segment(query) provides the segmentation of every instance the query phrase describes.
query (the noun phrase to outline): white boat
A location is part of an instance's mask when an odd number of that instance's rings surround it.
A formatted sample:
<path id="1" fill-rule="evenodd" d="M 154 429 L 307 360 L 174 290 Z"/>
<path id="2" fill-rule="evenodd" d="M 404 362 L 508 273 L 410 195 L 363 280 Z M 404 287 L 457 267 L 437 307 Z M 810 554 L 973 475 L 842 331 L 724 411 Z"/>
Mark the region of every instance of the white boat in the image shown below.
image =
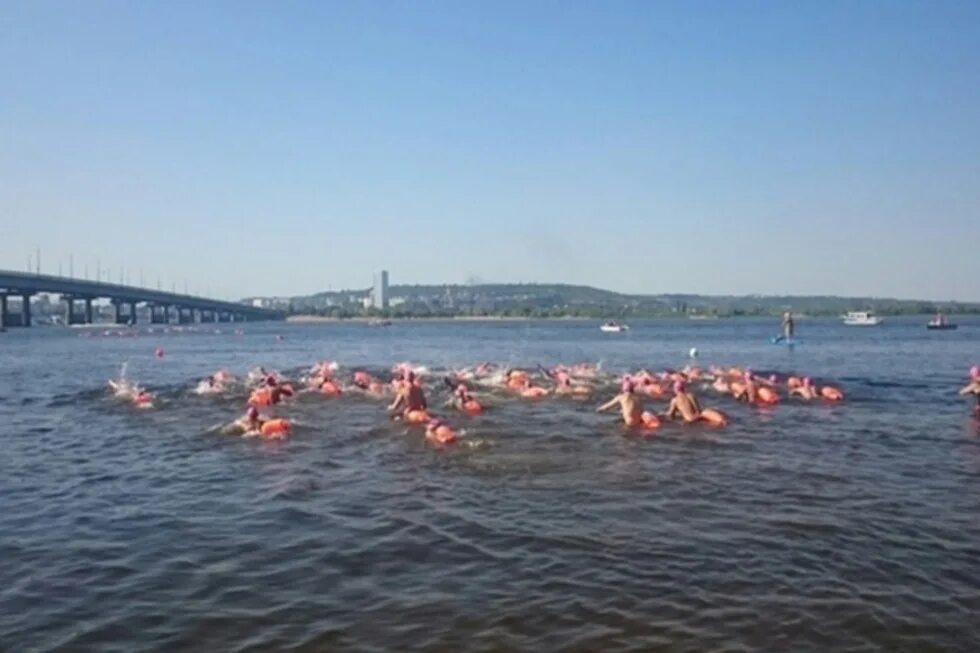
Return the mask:
<path id="1" fill-rule="evenodd" d="M 853 326 L 876 326 L 882 323 L 883 319 L 873 314 L 873 312 L 867 311 L 851 311 L 846 314 L 843 319 L 844 325 Z"/>
<path id="2" fill-rule="evenodd" d="M 629 330 L 629 326 L 627 325 L 614 322 L 607 322 L 599 327 L 601 331 L 609 333 L 613 333 L 624 332 Z"/>

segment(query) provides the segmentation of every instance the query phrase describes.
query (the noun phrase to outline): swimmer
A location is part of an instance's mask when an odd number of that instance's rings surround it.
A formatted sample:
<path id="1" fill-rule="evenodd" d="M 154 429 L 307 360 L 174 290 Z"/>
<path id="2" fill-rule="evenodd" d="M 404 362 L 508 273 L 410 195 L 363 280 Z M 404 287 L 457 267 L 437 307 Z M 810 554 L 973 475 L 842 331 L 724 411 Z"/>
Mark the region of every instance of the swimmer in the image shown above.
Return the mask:
<path id="1" fill-rule="evenodd" d="M 392 413 L 396 413 L 400 412 L 403 416 L 412 411 L 426 411 L 428 406 L 423 389 L 418 383 L 414 372 L 409 371 L 405 374 L 403 382 L 398 385 L 396 397 L 392 404 L 388 406 L 388 411 Z"/>
<path id="2" fill-rule="evenodd" d="M 133 402 L 136 408 L 140 408 L 142 409 L 154 407 L 153 403 L 154 397 L 152 394 L 144 390 L 140 390 L 133 398 Z"/>
<path id="3" fill-rule="evenodd" d="M 674 396 L 671 400 L 666 415 L 668 419 L 675 419 L 679 416 L 683 422 L 690 424 L 700 420 L 702 411 L 699 403 L 696 397 L 693 393 L 687 391 L 686 384 L 679 380 L 674 383 L 673 388 Z"/>
<path id="4" fill-rule="evenodd" d="M 809 377 L 804 377 L 799 385 L 791 386 L 789 392 L 790 396 L 798 396 L 806 400 L 811 400 L 819 398 L 820 394 L 818 390 Z"/>
<path id="5" fill-rule="evenodd" d="M 254 406 L 249 406 L 244 415 L 221 429 L 222 433 L 238 433 L 244 435 L 258 435 L 261 431 L 263 421 L 260 417 L 259 410 Z"/>
<path id="6" fill-rule="evenodd" d="M 199 395 L 204 395 L 217 394 L 224 391 L 223 385 L 216 379 L 214 375 L 212 375 L 198 382 L 194 392 Z"/>
<path id="7" fill-rule="evenodd" d="M 659 420 L 655 415 L 643 409 L 642 399 L 634 393 L 635 387 L 631 380 L 625 379 L 621 387 L 621 392 L 608 402 L 598 407 L 595 411 L 601 413 L 619 406 L 625 426 L 632 428 L 640 427 L 648 429 L 654 429 L 660 425 Z"/>
<path id="8" fill-rule="evenodd" d="M 560 395 L 586 396 L 592 393 L 592 387 L 582 384 L 572 384 L 572 378 L 567 369 L 562 366 L 558 366 L 550 371 L 540 368 L 545 375 L 555 380 L 556 385 L 554 393 Z"/>
<path id="9" fill-rule="evenodd" d="M 755 403 L 758 399 L 758 387 L 755 381 L 751 370 L 746 369 L 742 376 L 744 382 L 740 384 L 732 383 L 731 385 L 733 392 L 733 397 L 737 400 L 743 400 L 749 403 Z"/>
<path id="10" fill-rule="evenodd" d="M 427 440 L 439 444 L 449 444 L 457 441 L 457 435 L 454 430 L 439 419 L 432 419 L 427 424 L 425 436 Z"/>
<path id="11" fill-rule="evenodd" d="M 462 412 L 473 415 L 478 414 L 483 412 L 483 407 L 473 396 L 465 384 L 459 384 L 454 391 L 451 403 L 456 409 Z"/>
<path id="12" fill-rule="evenodd" d="M 969 383 L 959 391 L 959 395 L 964 396 L 974 395 L 975 399 L 974 414 L 980 416 L 980 366 L 973 366 L 969 372 Z"/>

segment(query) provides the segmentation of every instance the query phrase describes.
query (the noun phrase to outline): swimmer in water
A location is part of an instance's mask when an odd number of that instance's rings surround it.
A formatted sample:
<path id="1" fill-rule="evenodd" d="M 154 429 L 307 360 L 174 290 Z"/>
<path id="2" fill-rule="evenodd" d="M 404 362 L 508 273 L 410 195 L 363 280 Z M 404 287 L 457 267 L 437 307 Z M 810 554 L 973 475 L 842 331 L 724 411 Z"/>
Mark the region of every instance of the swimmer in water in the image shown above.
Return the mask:
<path id="1" fill-rule="evenodd" d="M 449 444 L 457 441 L 457 436 L 454 430 L 439 419 L 432 419 L 427 424 L 425 436 L 427 440 L 439 444 Z"/>
<path id="2" fill-rule="evenodd" d="M 682 380 L 676 380 L 673 386 L 674 397 L 671 400 L 666 414 L 668 419 L 675 419 L 680 417 L 683 422 L 690 424 L 699 421 L 701 418 L 702 409 L 695 395 L 687 390 L 686 385 Z"/>
<path id="3" fill-rule="evenodd" d="M 758 388 L 751 370 L 746 369 L 743 375 L 743 379 L 744 383 L 740 384 L 735 388 L 736 384 L 732 384 L 734 389 L 733 396 L 736 400 L 743 400 L 749 403 L 755 403 L 758 398 Z"/>
<path id="4" fill-rule="evenodd" d="M 245 415 L 236 420 L 229 426 L 228 430 L 235 430 L 239 431 L 243 434 L 255 434 L 260 433 L 263 421 L 260 417 L 258 409 L 254 406 L 249 406 L 246 411 Z"/>
<path id="5" fill-rule="evenodd" d="M 423 389 L 416 381 L 415 372 L 409 371 L 405 374 L 403 383 L 399 384 L 396 397 L 392 404 L 388 406 L 388 411 L 392 413 L 398 413 L 405 414 L 412 411 L 427 411 L 427 403 Z"/>
<path id="6" fill-rule="evenodd" d="M 806 400 L 811 400 L 819 398 L 820 394 L 816 386 L 812 385 L 811 378 L 807 377 L 802 380 L 801 384 L 790 388 L 789 393 L 790 396 L 798 396 Z"/>
<path id="7" fill-rule="evenodd" d="M 973 366 L 969 372 L 969 383 L 958 392 L 962 396 L 974 395 L 975 399 L 974 414 L 980 417 L 980 366 Z"/>
<path id="8" fill-rule="evenodd" d="M 632 380 L 628 378 L 622 384 L 620 393 L 608 402 L 598 407 L 595 411 L 601 413 L 616 407 L 620 408 L 623 421 L 626 426 L 632 428 L 638 427 L 655 428 L 660 425 L 657 416 L 644 410 L 642 399 L 635 392 L 635 386 Z"/>
<path id="9" fill-rule="evenodd" d="M 471 393 L 468 387 L 464 383 L 460 383 L 452 390 L 452 394 L 447 404 L 462 412 L 475 413 L 482 412 L 482 407 L 476 400 Z M 451 381 L 447 378 L 443 381 L 452 388 Z"/>

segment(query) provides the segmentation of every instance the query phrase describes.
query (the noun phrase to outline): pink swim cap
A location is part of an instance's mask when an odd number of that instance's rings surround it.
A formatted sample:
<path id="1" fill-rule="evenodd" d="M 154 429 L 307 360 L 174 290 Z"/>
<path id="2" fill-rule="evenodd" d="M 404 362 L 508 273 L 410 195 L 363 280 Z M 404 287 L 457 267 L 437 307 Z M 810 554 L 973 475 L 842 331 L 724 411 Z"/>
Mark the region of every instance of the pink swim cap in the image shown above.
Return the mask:
<path id="1" fill-rule="evenodd" d="M 439 427 L 443 425 L 443 422 L 439 419 L 431 419 L 428 424 L 428 428 L 434 429 Z"/>
<path id="2" fill-rule="evenodd" d="M 812 383 L 810 377 L 805 377 L 802 381 L 804 387 L 810 387 Z"/>
<path id="3" fill-rule="evenodd" d="M 455 391 L 456 394 L 460 396 L 464 396 L 468 393 L 468 389 L 466 385 L 461 383 L 457 387 Z"/>
<path id="4" fill-rule="evenodd" d="M 751 381 L 752 379 L 753 374 L 751 370 L 747 368 L 744 372 L 743 374 L 743 378 L 747 381 Z"/>
<path id="5" fill-rule="evenodd" d="M 970 377 L 972 380 L 976 380 L 980 379 L 980 366 L 974 365 L 970 370 Z"/>
<path id="6" fill-rule="evenodd" d="M 621 391 L 628 394 L 633 393 L 635 387 L 631 379 L 628 377 L 623 380 L 621 387 Z"/>

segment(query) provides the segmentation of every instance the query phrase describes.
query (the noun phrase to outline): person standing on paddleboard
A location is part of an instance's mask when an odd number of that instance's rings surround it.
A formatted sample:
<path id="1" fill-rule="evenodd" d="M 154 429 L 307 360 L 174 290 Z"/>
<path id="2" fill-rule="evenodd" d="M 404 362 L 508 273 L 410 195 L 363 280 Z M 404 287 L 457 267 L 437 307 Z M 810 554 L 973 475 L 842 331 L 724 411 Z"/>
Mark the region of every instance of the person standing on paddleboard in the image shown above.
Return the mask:
<path id="1" fill-rule="evenodd" d="M 782 335 L 776 341 L 785 340 L 790 341 L 793 339 L 795 332 L 795 324 L 791 312 L 784 312 L 781 324 Z"/>

